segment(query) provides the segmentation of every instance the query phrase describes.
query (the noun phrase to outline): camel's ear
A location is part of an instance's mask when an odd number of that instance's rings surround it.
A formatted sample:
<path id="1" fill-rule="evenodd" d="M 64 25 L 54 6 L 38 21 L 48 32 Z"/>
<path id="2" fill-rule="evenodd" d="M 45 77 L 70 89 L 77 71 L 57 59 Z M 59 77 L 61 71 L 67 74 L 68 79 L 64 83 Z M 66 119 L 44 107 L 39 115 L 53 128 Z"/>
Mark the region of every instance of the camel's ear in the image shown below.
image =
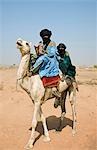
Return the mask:
<path id="1" fill-rule="evenodd" d="M 32 46 L 32 42 L 29 42 L 29 46 L 31 47 Z"/>

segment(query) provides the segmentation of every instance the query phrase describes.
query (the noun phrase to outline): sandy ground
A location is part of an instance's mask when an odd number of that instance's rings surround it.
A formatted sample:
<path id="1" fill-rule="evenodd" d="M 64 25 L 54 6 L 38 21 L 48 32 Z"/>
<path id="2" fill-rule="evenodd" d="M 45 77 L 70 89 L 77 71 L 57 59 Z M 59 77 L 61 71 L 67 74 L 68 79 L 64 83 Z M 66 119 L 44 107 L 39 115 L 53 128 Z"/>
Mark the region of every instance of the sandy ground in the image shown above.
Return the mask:
<path id="1" fill-rule="evenodd" d="M 43 108 L 44 113 L 47 118 L 47 122 L 50 136 L 51 138 L 51 142 L 47 143 L 43 142 L 43 132 L 41 123 L 38 124 L 36 131 L 36 141 L 34 145 L 34 150 L 97 150 L 97 121 L 96 123 L 97 117 L 97 82 L 97 69 L 91 68 L 81 68 L 77 70 L 77 78 L 79 85 L 79 92 L 77 92 L 77 132 L 75 136 L 73 138 L 72 133 L 72 119 L 71 108 L 68 99 L 68 97 L 66 103 L 67 111 L 66 116 L 64 119 L 63 128 L 61 132 L 56 133 L 54 129 L 58 126 L 60 114 L 60 106 L 56 109 L 53 107 L 54 99 L 52 99 L 48 101 L 42 106 Z M 16 76 L 17 68 L 11 68 L 13 67 L 9 68 L 1 68 L 0 71 L 0 150 L 24 150 L 24 146 L 25 146 L 30 136 L 31 131 L 29 129 L 31 126 L 32 117 L 33 113 L 33 107 L 34 107 L 28 95 L 19 87 L 18 86 L 18 91 L 16 91 Z"/>

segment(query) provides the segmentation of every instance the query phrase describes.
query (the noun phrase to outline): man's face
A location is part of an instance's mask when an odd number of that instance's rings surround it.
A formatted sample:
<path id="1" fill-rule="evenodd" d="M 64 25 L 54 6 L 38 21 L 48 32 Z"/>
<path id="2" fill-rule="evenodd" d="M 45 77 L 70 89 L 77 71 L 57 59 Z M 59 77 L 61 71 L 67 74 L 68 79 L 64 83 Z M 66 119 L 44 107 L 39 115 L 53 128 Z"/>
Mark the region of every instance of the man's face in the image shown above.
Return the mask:
<path id="1" fill-rule="evenodd" d="M 50 39 L 49 36 L 46 35 L 42 37 L 43 43 L 46 44 L 49 40 Z"/>
<path id="2" fill-rule="evenodd" d="M 63 57 L 64 57 L 65 51 L 66 50 L 62 47 L 59 47 L 58 50 L 60 56 Z"/>

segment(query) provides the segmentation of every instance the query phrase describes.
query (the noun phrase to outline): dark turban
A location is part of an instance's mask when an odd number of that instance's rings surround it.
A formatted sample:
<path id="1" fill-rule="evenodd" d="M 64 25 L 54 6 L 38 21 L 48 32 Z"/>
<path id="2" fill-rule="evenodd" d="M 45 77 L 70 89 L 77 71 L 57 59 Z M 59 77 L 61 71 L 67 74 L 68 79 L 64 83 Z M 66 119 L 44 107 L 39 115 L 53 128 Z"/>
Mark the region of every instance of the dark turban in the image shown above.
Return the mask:
<path id="1" fill-rule="evenodd" d="M 50 38 L 52 34 L 52 32 L 51 31 L 47 29 L 43 29 L 42 31 L 41 29 L 40 35 L 43 39 L 44 36 L 48 36 Z"/>
<path id="2" fill-rule="evenodd" d="M 64 48 L 65 51 L 66 48 L 65 44 L 61 43 L 57 46 L 57 48 L 58 50 L 62 48 Z"/>

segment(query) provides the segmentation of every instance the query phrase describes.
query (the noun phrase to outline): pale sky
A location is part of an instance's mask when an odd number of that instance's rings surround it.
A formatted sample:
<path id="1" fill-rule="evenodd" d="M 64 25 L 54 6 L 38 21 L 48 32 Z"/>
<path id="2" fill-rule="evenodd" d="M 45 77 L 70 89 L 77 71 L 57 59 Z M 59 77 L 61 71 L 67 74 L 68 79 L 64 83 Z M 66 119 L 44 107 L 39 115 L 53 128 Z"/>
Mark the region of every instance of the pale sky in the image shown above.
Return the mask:
<path id="1" fill-rule="evenodd" d="M 34 44 L 38 43 L 41 39 L 39 35 L 39 33 L 42 29 L 47 28 L 52 31 L 52 37 L 51 39 L 57 43 L 55 44 L 59 44 L 60 42 L 65 43 L 67 47 L 67 51 L 69 52 L 72 62 L 75 65 L 83 65 L 90 66 L 96 64 L 97 64 L 97 60 L 96 62 L 97 56 L 96 48 L 97 46 L 96 39 L 97 29 L 96 31 L 97 19 L 96 21 L 97 15 L 97 5 L 96 0 L 46 0 L 48 1 L 40 0 L 0 0 L 0 64 L 5 65 L 19 64 L 20 60 L 20 54 L 16 47 L 16 40 L 20 37 L 27 41 L 32 42 L 32 50 Z"/>

